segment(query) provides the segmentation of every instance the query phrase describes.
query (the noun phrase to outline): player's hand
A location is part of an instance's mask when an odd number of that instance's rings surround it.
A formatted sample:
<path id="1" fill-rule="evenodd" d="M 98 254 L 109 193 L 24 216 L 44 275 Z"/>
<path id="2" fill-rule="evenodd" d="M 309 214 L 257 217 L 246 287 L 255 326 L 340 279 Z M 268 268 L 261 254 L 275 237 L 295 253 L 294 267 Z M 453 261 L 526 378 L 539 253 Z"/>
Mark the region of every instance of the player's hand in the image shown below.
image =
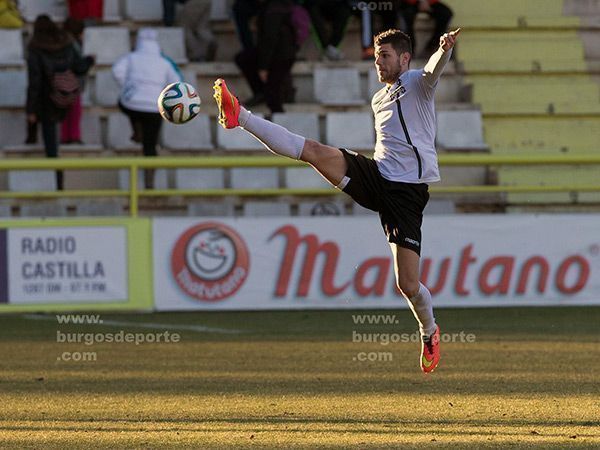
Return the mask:
<path id="1" fill-rule="evenodd" d="M 457 39 L 458 36 L 461 30 L 461 28 L 457 28 L 457 29 L 448 33 L 446 33 L 440 37 L 440 47 L 444 50 L 442 51 L 447 51 L 453 48 Z"/>

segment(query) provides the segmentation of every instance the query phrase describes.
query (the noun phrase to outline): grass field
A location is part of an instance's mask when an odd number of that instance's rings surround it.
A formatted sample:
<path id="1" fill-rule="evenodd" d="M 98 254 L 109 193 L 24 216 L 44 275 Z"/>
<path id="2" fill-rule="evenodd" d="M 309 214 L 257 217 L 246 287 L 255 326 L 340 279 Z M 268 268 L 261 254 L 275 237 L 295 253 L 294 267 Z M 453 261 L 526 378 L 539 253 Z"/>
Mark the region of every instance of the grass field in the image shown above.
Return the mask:
<path id="1" fill-rule="evenodd" d="M 512 309 L 447 309 L 436 311 L 443 333 L 472 333 L 476 342 L 450 342 L 443 344 L 441 365 L 435 373 L 426 377 L 418 368 L 418 343 L 353 343 L 353 333 L 412 333 L 415 327 L 410 311 L 358 311 L 209 313 L 181 313 L 138 315 L 102 315 L 103 325 L 60 325 L 55 316 L 0 315 L 0 448 L 20 449 L 131 448 L 498 448 L 600 448 L 600 347 L 599 342 L 600 308 L 518 308 Z M 180 333 L 180 343 L 108 344 L 58 343 L 58 333 L 117 333 L 121 331 L 135 333 Z M 352 314 L 398 314 L 393 325 L 355 325 Z M 65 351 L 73 357 L 81 352 L 95 352 L 97 361 L 76 362 L 63 360 Z M 366 352 L 373 361 L 359 361 L 361 352 Z"/>

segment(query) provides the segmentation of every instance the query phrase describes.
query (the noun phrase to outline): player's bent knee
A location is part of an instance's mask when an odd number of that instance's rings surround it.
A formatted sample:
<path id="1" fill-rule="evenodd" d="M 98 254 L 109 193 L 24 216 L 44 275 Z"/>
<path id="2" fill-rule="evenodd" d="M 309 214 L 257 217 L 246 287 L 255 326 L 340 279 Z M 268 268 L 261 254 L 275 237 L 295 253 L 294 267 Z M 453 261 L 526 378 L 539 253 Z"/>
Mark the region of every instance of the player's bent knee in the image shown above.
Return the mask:
<path id="1" fill-rule="evenodd" d="M 409 299 L 417 295 L 419 291 L 420 286 L 419 281 L 409 280 L 399 280 L 398 287 L 405 297 L 409 298 Z"/>

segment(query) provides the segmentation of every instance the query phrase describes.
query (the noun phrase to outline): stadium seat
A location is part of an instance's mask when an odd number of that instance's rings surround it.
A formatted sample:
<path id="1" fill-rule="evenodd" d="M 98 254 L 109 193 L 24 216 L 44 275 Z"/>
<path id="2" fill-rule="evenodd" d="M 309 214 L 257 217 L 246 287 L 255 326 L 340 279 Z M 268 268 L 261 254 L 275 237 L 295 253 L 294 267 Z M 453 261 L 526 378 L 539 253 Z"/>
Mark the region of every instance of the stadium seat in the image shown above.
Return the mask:
<path id="1" fill-rule="evenodd" d="M 120 11 L 120 0 L 103 0 L 103 21 L 106 23 L 119 23 L 122 19 Z"/>
<path id="2" fill-rule="evenodd" d="M 206 114 L 201 114 L 185 125 L 177 125 L 164 121 L 162 131 L 162 143 L 163 147 L 173 150 L 209 150 L 214 148 L 211 140 L 210 117 Z"/>
<path id="3" fill-rule="evenodd" d="M 281 216 L 286 217 L 291 215 L 291 211 L 290 204 L 285 202 L 247 201 L 243 205 L 244 216 L 251 217 L 268 217 Z"/>
<path id="4" fill-rule="evenodd" d="M 499 75 L 484 75 L 468 77 L 468 81 L 473 84 L 472 93 L 472 99 L 474 103 L 478 103 L 486 113 L 497 113 L 501 114 L 514 113 L 529 114 L 600 113 L 599 93 L 598 84 L 586 73 L 567 75 L 546 75 L 542 76 L 520 75 L 503 76 Z"/>
<path id="5" fill-rule="evenodd" d="M 111 113 L 108 117 L 108 144 L 109 148 L 117 150 L 139 150 L 141 154 L 141 144 L 131 140 L 132 132 L 131 125 L 126 115 L 122 113 Z"/>
<path id="6" fill-rule="evenodd" d="M 33 203 L 24 203 L 20 205 L 20 217 L 64 217 L 68 216 L 67 206 L 62 202 L 51 201 L 53 202 Z"/>
<path id="7" fill-rule="evenodd" d="M 60 144 L 60 151 L 97 151 L 102 149 L 102 137 L 101 130 L 100 115 L 95 112 L 87 111 L 82 115 L 81 122 L 81 137 L 84 144 Z"/>
<path id="8" fill-rule="evenodd" d="M 279 188 L 279 174 L 277 168 L 231 168 L 231 187 L 234 189 L 258 189 Z"/>
<path id="9" fill-rule="evenodd" d="M 55 191 L 57 188 L 55 171 L 49 170 L 16 170 L 8 172 L 8 187 L 10 191 L 17 192 L 51 191 Z"/>
<path id="10" fill-rule="evenodd" d="M 12 208 L 10 204 L 4 203 L 0 203 L 0 217 L 5 218 L 11 217 L 12 213 Z"/>
<path id="11" fill-rule="evenodd" d="M 0 41 L 2 44 L 0 47 L 0 66 L 15 65 L 22 65 L 25 63 L 24 58 L 22 34 L 22 29 L 0 29 Z"/>
<path id="12" fill-rule="evenodd" d="M 317 113 L 288 112 L 290 113 L 277 113 L 273 114 L 272 119 L 273 122 L 282 126 L 292 132 L 309 139 L 320 140 L 319 125 L 319 119 Z"/>
<path id="13" fill-rule="evenodd" d="M 512 154 L 516 153 L 547 154 L 586 153 L 598 153 L 598 142 L 600 142 L 600 117 L 554 117 L 550 116 L 528 117 L 508 116 L 487 118 L 484 122 L 486 142 L 495 153 Z"/>
<path id="14" fill-rule="evenodd" d="M 176 189 L 191 190 L 223 189 L 225 185 L 224 180 L 225 171 L 221 168 L 215 169 L 175 169 L 175 185 Z"/>
<path id="15" fill-rule="evenodd" d="M 81 200 L 76 203 L 75 207 L 76 215 L 79 216 L 119 216 L 123 214 L 123 204 L 118 200 Z"/>
<path id="16" fill-rule="evenodd" d="M 154 173 L 154 189 L 168 189 L 168 171 L 165 169 L 156 169 Z M 127 169 L 121 169 L 118 173 L 118 188 L 121 190 L 128 190 L 130 181 L 130 171 Z M 137 185 L 139 191 L 144 189 L 144 174 L 142 169 L 138 169 Z"/>
<path id="17" fill-rule="evenodd" d="M 373 66 L 368 72 L 368 92 L 369 98 L 372 98 L 375 93 L 382 89 L 386 84 L 379 82 L 376 70 Z"/>
<path id="18" fill-rule="evenodd" d="M 211 2 L 210 19 L 213 21 L 225 21 L 230 19 L 230 14 L 232 3 L 231 1 L 223 0 L 212 0 Z"/>
<path id="19" fill-rule="evenodd" d="M 93 90 L 94 94 L 94 103 L 100 106 L 117 106 L 120 93 L 121 90 L 110 69 L 106 69 L 104 70 L 98 70 L 95 75 Z"/>
<path id="20" fill-rule="evenodd" d="M 62 21 L 68 16 L 67 6 L 67 2 L 63 0 L 18 0 L 19 8 L 23 16 L 27 22 L 34 22 L 37 17 L 42 14 L 48 14 L 53 20 Z"/>
<path id="21" fill-rule="evenodd" d="M 477 110 L 468 110 L 464 111 L 437 111 L 437 130 L 436 141 L 437 145 L 445 149 L 451 150 L 455 149 L 460 150 L 478 150 L 487 148 L 483 138 L 483 128 L 481 112 Z"/>
<path id="22" fill-rule="evenodd" d="M 178 64 L 183 64 L 187 62 L 184 39 L 183 29 L 179 27 L 157 27 L 156 30 L 158 34 L 158 41 L 160 45 L 162 53 Z"/>
<path id="23" fill-rule="evenodd" d="M 127 19 L 139 22 L 151 22 L 162 21 L 163 13 L 162 0 L 125 0 L 125 15 Z"/>
<path id="24" fill-rule="evenodd" d="M 298 204 L 298 216 L 338 216 L 345 215 L 345 206 L 343 201 L 339 200 L 317 200 L 313 201 L 303 201 Z"/>
<path id="25" fill-rule="evenodd" d="M 345 147 L 351 150 L 373 150 L 374 144 L 374 133 L 373 114 L 370 112 L 343 112 L 339 113 L 328 113 L 326 116 L 326 144 L 337 147 Z"/>
<path id="26" fill-rule="evenodd" d="M 26 115 L 24 111 L 13 112 L 13 111 L 0 111 L 0 148 L 5 149 L 16 146 L 23 146 L 26 136 Z"/>
<path id="27" fill-rule="evenodd" d="M 258 150 L 266 148 L 262 144 L 251 135 L 243 130 L 239 128 L 228 130 L 223 129 L 221 126 L 217 126 L 217 141 L 218 147 L 228 150 Z M 255 113 L 256 116 L 263 117 L 263 114 Z"/>
<path id="28" fill-rule="evenodd" d="M 320 175 L 312 168 L 306 168 L 303 167 L 299 168 L 285 168 L 285 186 L 289 188 L 301 188 L 312 189 L 331 188 L 332 186 Z"/>
<path id="29" fill-rule="evenodd" d="M 327 105 L 361 105 L 365 103 L 361 93 L 360 75 L 358 69 L 354 68 L 334 68 L 316 67 L 313 74 L 314 84 L 314 97 L 317 102 Z"/>
<path id="30" fill-rule="evenodd" d="M 232 217 L 235 213 L 235 205 L 230 202 L 224 201 L 212 202 L 205 201 L 201 202 L 194 202 L 188 203 L 187 210 L 187 215 L 191 217 Z"/>
<path id="31" fill-rule="evenodd" d="M 0 97 L 0 107 L 24 107 L 26 102 L 26 96 L 28 80 L 26 71 L 22 70 L 8 70 L 4 71 L 0 71 L 0 84 L 3 88 Z"/>
<path id="32" fill-rule="evenodd" d="M 352 202 L 352 215 L 361 216 L 373 216 L 378 215 L 378 213 L 369 209 L 365 208 L 357 203 L 356 202 Z"/>
<path id="33" fill-rule="evenodd" d="M 130 51 L 130 43 L 129 30 L 124 27 L 114 27 L 86 27 L 84 31 L 83 46 L 83 54 L 95 56 L 97 65 L 112 65 L 116 60 Z"/>
<path id="34" fill-rule="evenodd" d="M 456 205 L 454 201 L 446 199 L 431 199 L 427 204 L 424 210 L 423 215 L 433 215 L 456 214 Z"/>

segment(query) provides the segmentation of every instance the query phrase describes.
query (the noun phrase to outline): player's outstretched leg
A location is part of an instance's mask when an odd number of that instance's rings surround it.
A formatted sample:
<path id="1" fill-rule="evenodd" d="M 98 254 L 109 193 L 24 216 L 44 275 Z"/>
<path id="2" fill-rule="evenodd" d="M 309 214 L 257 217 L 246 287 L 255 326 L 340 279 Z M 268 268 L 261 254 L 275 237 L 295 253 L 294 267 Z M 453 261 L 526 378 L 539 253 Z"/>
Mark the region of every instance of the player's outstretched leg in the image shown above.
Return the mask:
<path id="1" fill-rule="evenodd" d="M 239 105 L 239 101 L 228 89 L 223 79 L 217 79 L 214 84 L 214 95 L 219 111 L 219 122 L 225 129 L 231 129 L 239 126 L 243 128 L 261 142 L 271 151 L 279 155 L 289 157 L 295 159 L 300 159 L 302 154 L 306 139 L 303 137 L 293 133 L 281 126 L 253 115 L 244 108 Z"/>

